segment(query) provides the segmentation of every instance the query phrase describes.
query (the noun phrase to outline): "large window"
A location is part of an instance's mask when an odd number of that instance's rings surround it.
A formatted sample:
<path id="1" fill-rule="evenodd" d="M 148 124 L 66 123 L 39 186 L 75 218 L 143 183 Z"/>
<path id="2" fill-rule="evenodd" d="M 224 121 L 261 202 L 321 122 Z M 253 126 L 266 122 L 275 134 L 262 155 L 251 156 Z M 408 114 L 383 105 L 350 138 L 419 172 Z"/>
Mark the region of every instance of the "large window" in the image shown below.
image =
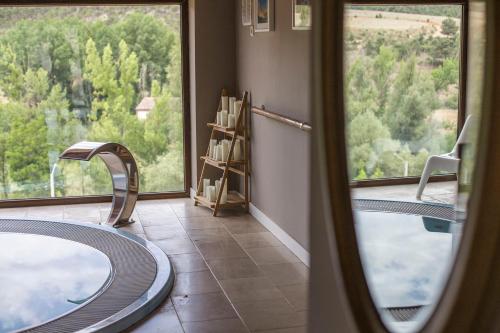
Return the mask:
<path id="1" fill-rule="evenodd" d="M 132 151 L 139 164 L 141 192 L 184 192 L 185 186 L 182 68 L 181 5 L 150 5 L 146 6 L 62 6 L 40 7 L 0 7 L 0 199 L 20 199 L 111 194 L 111 178 L 103 163 L 98 158 L 89 162 L 65 161 L 58 160 L 59 154 L 70 145 L 83 140 L 122 143 Z"/>
<path id="2" fill-rule="evenodd" d="M 375 180 L 389 178 L 420 176 L 426 160 L 431 155 L 451 152 L 456 140 L 461 111 L 461 92 L 460 72 L 462 57 L 462 4 L 452 5 L 347 5 L 345 13 L 345 92 L 347 115 L 347 140 L 349 147 L 350 174 L 353 181 Z"/>

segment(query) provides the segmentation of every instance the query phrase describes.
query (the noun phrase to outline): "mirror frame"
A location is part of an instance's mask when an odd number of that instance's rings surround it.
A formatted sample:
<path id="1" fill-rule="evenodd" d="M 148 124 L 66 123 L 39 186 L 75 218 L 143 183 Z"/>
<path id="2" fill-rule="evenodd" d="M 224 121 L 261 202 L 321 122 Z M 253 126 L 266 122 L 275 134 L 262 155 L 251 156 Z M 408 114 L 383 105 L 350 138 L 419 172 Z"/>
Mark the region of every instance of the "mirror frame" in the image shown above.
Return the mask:
<path id="1" fill-rule="evenodd" d="M 332 283 L 339 293 L 339 301 L 347 315 L 340 326 L 354 322 L 354 327 L 349 325 L 353 331 L 366 332 L 388 332 L 371 297 L 362 267 L 353 220 L 348 177 L 345 138 L 343 84 L 343 30 L 344 0 L 316 0 L 313 7 L 314 23 L 314 72 L 313 160 L 320 179 L 317 202 L 312 202 L 313 209 L 319 207 L 320 211 L 312 212 L 313 219 L 316 215 L 325 222 L 312 220 L 312 228 L 324 228 L 330 252 L 325 254 L 333 272 Z M 454 265 L 435 309 L 419 332 L 491 332 L 500 330 L 500 317 L 497 312 L 500 298 L 500 219 L 500 134 L 500 111 L 496 106 L 500 105 L 500 55 L 500 31 L 500 5 L 494 0 L 486 0 L 486 26 L 485 75 L 482 105 L 482 112 L 473 185 L 468 210 L 468 219 Z M 316 293 L 315 278 L 324 282 L 320 269 L 312 267 L 312 307 Z M 311 327 L 319 327 L 326 317 L 311 318 Z"/>

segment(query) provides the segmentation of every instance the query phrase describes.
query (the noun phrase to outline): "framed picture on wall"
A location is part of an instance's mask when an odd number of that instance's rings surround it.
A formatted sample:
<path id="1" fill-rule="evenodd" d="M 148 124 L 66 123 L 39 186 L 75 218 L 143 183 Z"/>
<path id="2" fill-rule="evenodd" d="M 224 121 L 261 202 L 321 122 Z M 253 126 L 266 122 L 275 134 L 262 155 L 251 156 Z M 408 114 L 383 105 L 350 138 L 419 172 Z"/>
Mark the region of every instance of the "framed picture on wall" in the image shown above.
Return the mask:
<path id="1" fill-rule="evenodd" d="M 310 30 L 312 21 L 311 4 L 311 0 L 292 0 L 293 4 L 292 25 L 292 30 Z"/>
<path id="2" fill-rule="evenodd" d="M 254 27 L 255 25 L 254 32 L 266 32 L 274 30 L 274 0 L 255 0 L 254 11 Z"/>
<path id="3" fill-rule="evenodd" d="M 251 26 L 252 24 L 252 14 L 253 0 L 241 0 L 241 5 L 242 25 L 245 26 Z"/>

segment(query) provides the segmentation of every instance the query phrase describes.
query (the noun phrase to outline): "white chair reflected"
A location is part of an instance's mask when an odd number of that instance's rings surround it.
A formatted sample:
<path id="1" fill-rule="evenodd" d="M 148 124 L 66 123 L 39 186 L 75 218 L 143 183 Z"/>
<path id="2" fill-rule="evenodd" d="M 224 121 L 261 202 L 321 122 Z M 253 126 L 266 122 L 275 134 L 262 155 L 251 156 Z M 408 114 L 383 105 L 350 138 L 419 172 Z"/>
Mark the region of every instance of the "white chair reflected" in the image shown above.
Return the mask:
<path id="1" fill-rule="evenodd" d="M 459 150 L 459 145 L 468 142 L 469 136 L 470 135 L 473 116 L 469 115 L 466 120 L 459 136 L 451 152 L 446 154 L 438 155 L 433 155 L 428 158 L 421 177 L 418 188 L 416 198 L 420 200 L 425 187 L 427 185 L 429 178 L 433 172 L 438 170 L 453 173 L 457 173 L 458 171 L 460 162 L 458 148 Z"/>

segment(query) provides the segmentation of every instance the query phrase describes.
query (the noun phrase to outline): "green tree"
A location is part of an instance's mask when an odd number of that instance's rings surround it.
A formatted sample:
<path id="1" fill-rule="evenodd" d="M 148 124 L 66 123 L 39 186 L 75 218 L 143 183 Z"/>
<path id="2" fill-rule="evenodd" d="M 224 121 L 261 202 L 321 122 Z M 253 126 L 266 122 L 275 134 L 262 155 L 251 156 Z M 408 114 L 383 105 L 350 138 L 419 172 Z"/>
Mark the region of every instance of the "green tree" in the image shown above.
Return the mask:
<path id="1" fill-rule="evenodd" d="M 10 130 L 11 125 L 10 116 L 12 112 L 9 104 L 4 104 L 0 103 L 0 183 L 2 187 L 3 198 L 5 199 L 9 198 L 10 189 L 9 188 L 8 160 L 7 158 L 8 142 Z"/>
<path id="2" fill-rule="evenodd" d="M 145 122 L 145 132 L 144 137 L 148 148 L 147 161 L 153 161 L 158 156 L 163 155 L 170 150 L 178 148 L 182 148 L 182 111 L 175 102 L 178 99 L 167 93 L 156 99 L 155 107 L 153 108 Z"/>
<path id="3" fill-rule="evenodd" d="M 70 105 L 66 98 L 66 94 L 60 85 L 55 85 L 46 99 L 40 103 L 39 110 L 45 114 L 45 120 L 47 128 L 47 136 L 48 150 L 60 153 L 69 146 L 81 140 L 83 140 L 86 135 L 86 130 L 75 114 L 70 111 Z"/>
<path id="4" fill-rule="evenodd" d="M 167 82 L 167 88 L 172 96 L 177 97 L 181 97 L 182 91 L 182 61 L 181 54 L 180 39 L 176 38 L 170 50 L 169 56 L 171 60 L 166 70 Z"/>
<path id="5" fill-rule="evenodd" d="M 46 70 L 51 84 L 60 83 L 65 87 L 69 87 L 71 80 L 71 64 L 77 61 L 78 55 L 73 51 L 78 49 L 75 44 L 73 39 L 77 39 L 84 26 L 82 22 L 77 20 L 44 18 L 46 19 L 34 20 L 28 19 L 19 21 L 0 38 L 6 41 L 12 48 L 18 57 L 19 62 L 24 72 L 31 68 L 34 69 L 42 68 Z"/>
<path id="6" fill-rule="evenodd" d="M 446 59 L 453 58 L 458 58 L 459 52 L 459 40 L 458 36 L 454 37 L 432 37 L 429 39 L 427 48 L 429 57 L 429 61 L 431 65 L 441 65 Z"/>
<path id="7" fill-rule="evenodd" d="M 49 90 L 49 85 L 47 73 L 44 69 L 41 68 L 35 71 L 28 69 L 24 76 L 24 95 L 23 99 L 26 104 L 31 107 L 37 106 L 42 100 L 46 98 Z"/>
<path id="8" fill-rule="evenodd" d="M 161 86 L 158 80 L 153 80 L 151 90 L 151 97 L 159 97 L 161 94 Z"/>
<path id="9" fill-rule="evenodd" d="M 446 18 L 446 19 L 442 21 L 441 28 L 441 32 L 445 35 L 454 37 L 457 33 L 459 28 L 454 19 L 450 18 Z"/>
<path id="10" fill-rule="evenodd" d="M 358 175 L 355 178 L 355 180 L 364 180 L 368 178 L 367 175 L 367 174 L 364 169 L 365 168 L 361 168 L 359 171 Z"/>
<path id="11" fill-rule="evenodd" d="M 391 132 L 392 138 L 405 142 L 409 142 L 418 140 L 423 137 L 425 130 L 425 120 L 437 106 L 437 97 L 434 85 L 428 74 L 422 73 L 416 71 L 416 59 L 413 57 L 403 64 L 395 80 L 394 88 L 391 94 L 385 121 L 389 126 Z"/>
<path id="12" fill-rule="evenodd" d="M 119 93 L 118 84 L 116 77 L 117 73 L 112 54 L 112 50 L 109 45 L 104 48 L 102 59 L 100 56 L 93 40 L 89 39 L 86 45 L 86 53 L 84 78 L 90 82 L 92 86 L 93 96 L 92 104 L 93 118 L 98 119 L 102 113 L 107 112 Z"/>
<path id="13" fill-rule="evenodd" d="M 150 91 L 151 82 L 155 79 L 163 81 L 166 78 L 165 71 L 170 62 L 170 50 L 175 40 L 175 36 L 169 28 L 161 21 L 150 15 L 139 13 L 128 14 L 123 20 L 118 21 L 113 27 L 119 39 L 124 40 L 130 47 L 132 52 L 136 54 L 139 62 L 144 68 L 144 86 L 145 90 Z"/>
<path id="14" fill-rule="evenodd" d="M 98 54 L 94 41 L 90 40 L 87 43 L 87 57 L 85 61 L 85 72 L 84 77 L 90 82 L 93 89 L 94 98 L 92 102 L 92 107 L 94 116 L 88 136 L 92 140 L 117 142 L 126 145 L 139 158 L 145 158 L 147 149 L 144 143 L 144 127 L 137 119 L 131 110 L 136 98 L 135 86 L 138 81 L 138 62 L 134 52 L 129 52 L 126 42 L 121 41 L 117 67 L 114 60 L 111 45 L 105 46 L 102 57 Z M 101 177 L 101 173 L 95 171 L 95 177 Z M 95 180 L 100 181 L 100 178 Z"/>
<path id="15" fill-rule="evenodd" d="M 379 32 L 375 35 L 368 34 L 366 37 L 364 41 L 364 48 L 366 52 L 366 55 L 372 57 L 376 56 L 379 52 L 381 46 L 389 44 L 391 44 L 387 41 L 388 35 L 382 32 Z"/>
<path id="16" fill-rule="evenodd" d="M 118 67 L 119 73 L 120 95 L 123 99 L 123 108 L 126 110 L 131 111 L 136 99 L 136 90 L 135 86 L 138 81 L 138 62 L 136 54 L 134 52 L 130 52 L 127 43 L 123 40 L 121 40 L 119 46 L 119 54 Z"/>
<path id="17" fill-rule="evenodd" d="M 17 62 L 17 56 L 10 47 L 2 44 L 0 44 L 0 87 L 3 92 L 7 97 L 16 101 L 20 100 L 23 90 L 23 73 L 20 67 Z"/>
<path id="18" fill-rule="evenodd" d="M 143 177 L 149 191 L 153 192 L 176 191 L 182 190 L 184 187 L 184 166 L 182 150 L 174 149 L 165 154 L 158 157 L 157 162 L 149 164 L 143 169 Z"/>
<path id="19" fill-rule="evenodd" d="M 9 166 L 9 175 L 11 179 L 23 187 L 23 196 L 48 196 L 48 191 L 49 165 L 46 140 L 47 136 L 44 115 L 35 108 L 30 108 L 20 104 L 14 104 L 10 121 L 11 128 L 9 136 L 7 140 L 8 146 L 6 154 Z"/>
<path id="20" fill-rule="evenodd" d="M 374 172 L 371 176 L 372 179 L 379 179 L 384 177 L 384 173 L 381 169 L 381 168 L 377 166 Z"/>
<path id="21" fill-rule="evenodd" d="M 380 46 L 380 51 L 374 61 L 373 66 L 373 75 L 372 75 L 375 86 L 377 90 L 377 102 L 378 106 L 377 113 L 378 116 L 384 116 L 387 100 L 391 86 L 392 86 L 391 75 L 393 71 L 395 63 L 395 55 L 392 49 L 388 47 Z"/>
<path id="22" fill-rule="evenodd" d="M 73 144 L 83 140 L 86 136 L 86 129 L 77 117 L 69 110 L 70 106 L 66 97 L 66 93 L 59 84 L 52 87 L 52 88 L 47 98 L 39 104 L 39 111 L 45 115 L 45 122 L 47 130 L 47 135 L 46 139 L 50 170 L 59 162 L 58 156 L 68 147 Z M 64 186 L 64 174 L 65 170 L 58 163 L 58 170 L 61 175 L 56 179 L 63 184 L 56 184 L 56 189 L 57 195 L 66 195 L 66 186 Z"/>
<path id="23" fill-rule="evenodd" d="M 349 124 L 347 137 L 349 150 L 349 156 L 351 168 L 353 169 L 353 175 L 357 175 L 362 170 L 364 172 L 372 170 L 375 165 L 376 158 L 376 147 L 384 141 L 390 139 L 390 134 L 387 128 L 374 113 L 370 111 L 366 111 L 366 112 L 356 115 Z"/>
<path id="24" fill-rule="evenodd" d="M 371 111 L 377 114 L 376 90 L 372 80 L 369 79 L 369 75 L 371 64 L 364 58 L 358 58 L 351 66 L 347 74 L 345 83 L 346 87 L 346 95 L 347 108 L 349 111 L 347 115 L 349 120 L 357 115 L 367 111 Z"/>
<path id="25" fill-rule="evenodd" d="M 457 85 L 459 78 L 459 64 L 457 59 L 446 59 L 442 65 L 432 71 L 432 77 L 435 85 L 438 90 L 442 90 L 448 88 L 449 85 L 453 84 Z"/>

